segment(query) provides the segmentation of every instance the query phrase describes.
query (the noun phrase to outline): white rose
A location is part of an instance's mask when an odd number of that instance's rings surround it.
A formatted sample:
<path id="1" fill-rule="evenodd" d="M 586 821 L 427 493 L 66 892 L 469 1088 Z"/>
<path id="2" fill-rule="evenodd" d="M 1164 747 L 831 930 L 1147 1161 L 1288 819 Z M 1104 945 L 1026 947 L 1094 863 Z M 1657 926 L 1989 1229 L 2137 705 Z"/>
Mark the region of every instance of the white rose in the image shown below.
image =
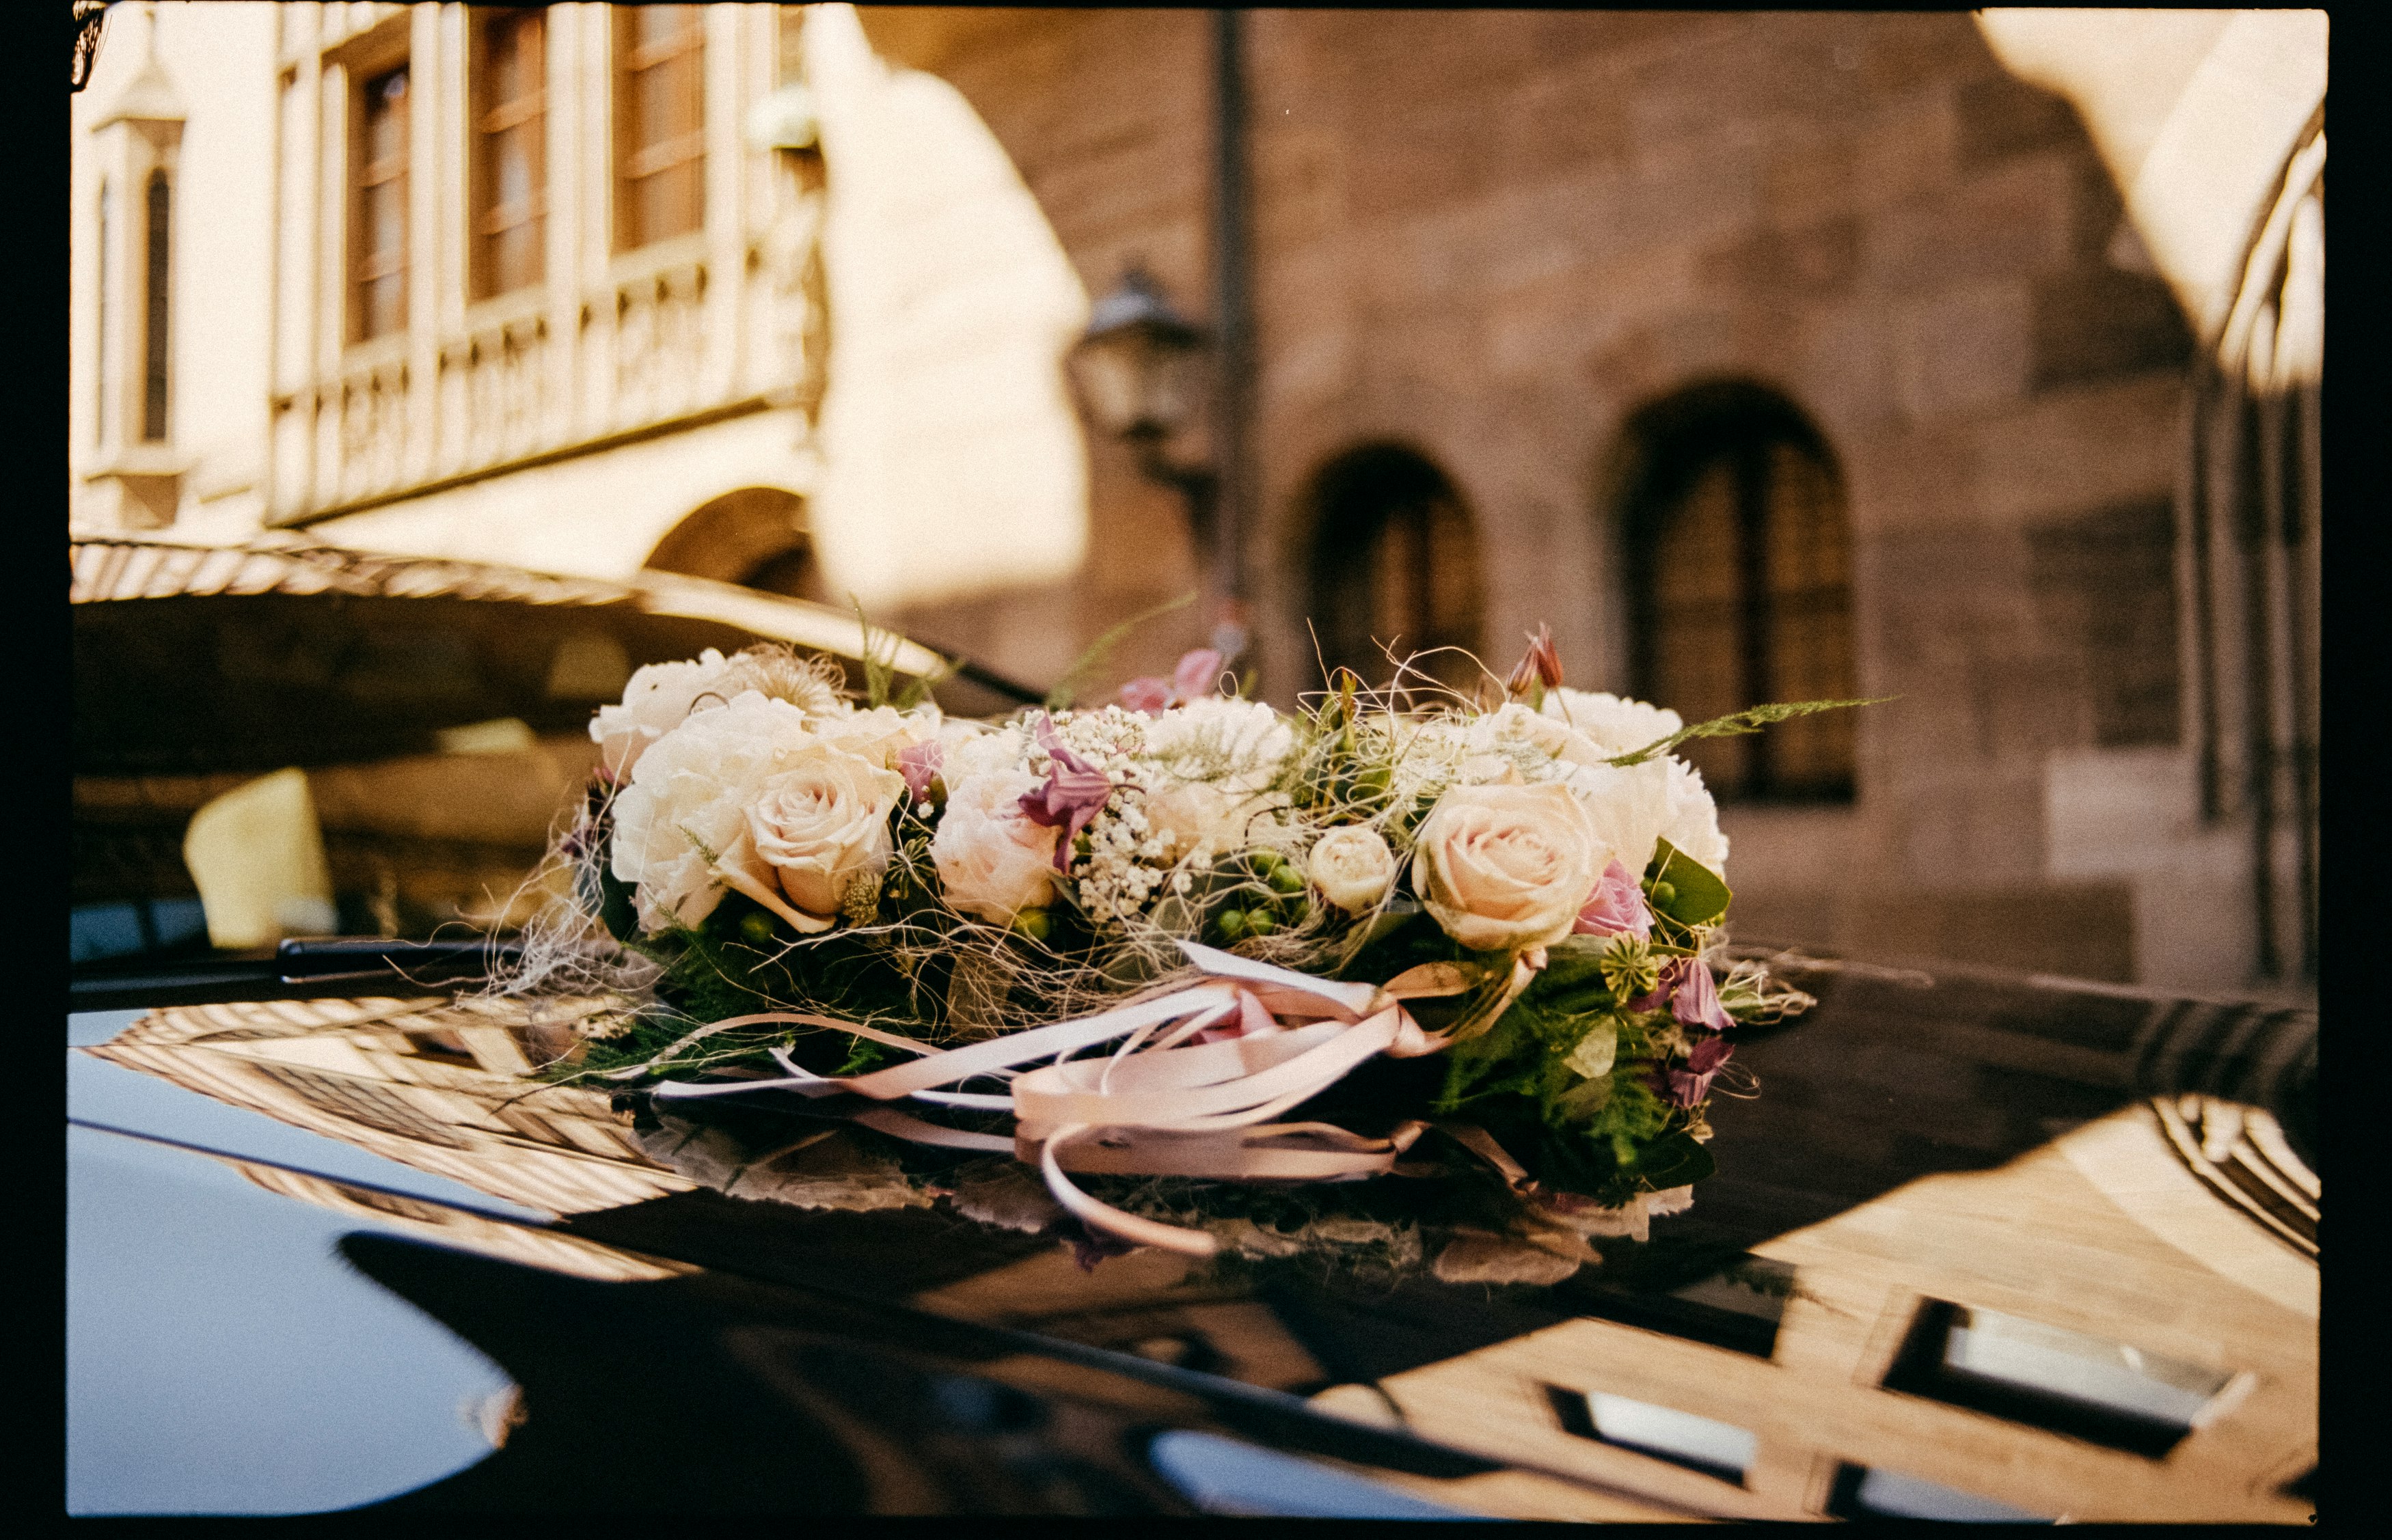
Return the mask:
<path id="1" fill-rule="evenodd" d="M 1354 824 L 1332 829 L 1315 844 L 1306 861 L 1306 875 L 1328 901 L 1350 913 L 1360 913 L 1375 907 L 1384 898 L 1397 877 L 1398 862 L 1386 842 L 1376 831 Z"/>
<path id="2" fill-rule="evenodd" d="M 893 768 L 898 752 L 915 744 L 934 741 L 942 736 L 942 721 L 936 706 L 918 707 L 906 713 L 884 705 L 870 710 L 851 710 L 813 718 L 812 730 L 820 738 L 882 769 Z"/>
<path id="3" fill-rule="evenodd" d="M 1204 845 L 1219 854 L 1238 837 L 1239 800 L 1216 786 L 1202 783 L 1182 783 L 1150 792 L 1142 805 L 1151 831 L 1163 841 L 1166 861 L 1177 861 Z"/>
<path id="4" fill-rule="evenodd" d="M 1422 827 L 1415 849 L 1414 885 L 1426 909 L 1457 942 L 1475 951 L 1523 951 L 1566 938 L 1611 855 L 1576 796 L 1561 783 L 1546 784 L 1463 786 L 1446 791 Z"/>
<path id="5" fill-rule="evenodd" d="M 600 707 L 589 727 L 591 739 L 601 745 L 603 764 L 618 780 L 630 775 L 646 747 L 682 724 L 701 700 L 710 695 L 723 702 L 743 692 L 740 663 L 708 648 L 695 661 L 651 664 L 637 669 L 628 681 L 621 704 Z"/>
<path id="6" fill-rule="evenodd" d="M 747 815 L 755 854 L 770 868 L 791 902 L 809 914 L 826 917 L 838 913 L 847 885 L 857 875 L 885 872 L 894 848 L 887 822 L 905 786 L 902 776 L 820 738 L 794 753 L 788 767 L 764 780 Z"/>
<path id="7" fill-rule="evenodd" d="M 1541 706 L 1541 715 L 1562 721 L 1598 748 L 1605 758 L 1633 752 L 1681 731 L 1685 724 L 1677 712 L 1605 692 L 1592 692 L 1563 688 L 1547 692 Z"/>
<path id="8" fill-rule="evenodd" d="M 1023 910 L 1046 906 L 1053 899 L 1053 856 L 1060 829 L 1034 823 L 1021 812 L 1018 797 L 1035 787 L 1040 780 L 1026 770 L 998 770 L 949 783 L 949 797 L 930 846 L 947 902 L 955 909 L 997 924 L 1008 924 Z"/>
<path id="9" fill-rule="evenodd" d="M 694 926 L 713 911 L 724 889 L 715 863 L 750 849 L 747 816 L 762 783 L 811 742 L 805 713 L 785 702 L 748 691 L 722 707 L 700 710 L 646 745 L 638 757 L 630 783 L 615 799 L 611 865 L 618 879 L 636 886 L 635 901 L 644 929 L 653 934 L 674 923 Z"/>

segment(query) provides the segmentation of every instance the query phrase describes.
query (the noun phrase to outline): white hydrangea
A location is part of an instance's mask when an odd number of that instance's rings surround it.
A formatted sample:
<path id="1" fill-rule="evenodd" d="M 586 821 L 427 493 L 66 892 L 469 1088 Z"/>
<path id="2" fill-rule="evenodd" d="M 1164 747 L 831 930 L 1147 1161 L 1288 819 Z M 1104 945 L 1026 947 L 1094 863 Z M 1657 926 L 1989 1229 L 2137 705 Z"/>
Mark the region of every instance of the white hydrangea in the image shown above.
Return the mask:
<path id="1" fill-rule="evenodd" d="M 1563 778 L 1586 809 L 1610 852 L 1632 872 L 1641 873 L 1649 864 L 1661 838 L 1715 872 L 1723 873 L 1729 843 L 1719 828 L 1715 806 L 1697 771 L 1679 759 L 1664 756 L 1632 767 L 1568 765 Z"/>
<path id="2" fill-rule="evenodd" d="M 1606 757 L 1633 752 L 1682 730 L 1685 724 L 1675 711 L 1606 692 L 1590 692 L 1564 687 L 1546 693 L 1540 714 L 1561 721 L 1595 745 Z"/>
<path id="3" fill-rule="evenodd" d="M 1705 786 L 1699 772 L 1693 766 L 1672 757 L 1663 760 L 1670 767 L 1670 820 L 1661 833 L 1674 847 L 1716 873 L 1723 874 L 1729 852 L 1729 839 L 1720 829 L 1715 801 Z"/>
<path id="4" fill-rule="evenodd" d="M 636 886 L 635 902 L 644 929 L 653 933 L 674 922 L 693 926 L 712 912 L 725 889 L 712 871 L 716 861 L 746 835 L 748 809 L 756 801 L 762 782 L 812 740 L 803 710 L 749 690 L 721 707 L 701 709 L 648 744 L 638 759 L 630 784 L 615 799 L 612 869 L 618 879 Z"/>
<path id="5" fill-rule="evenodd" d="M 1143 723 L 1146 761 L 1173 780 L 1211 782 L 1233 792 L 1251 793 L 1262 791 L 1278 776 L 1294 752 L 1296 744 L 1292 725 L 1266 704 L 1216 696 L 1195 701 Z"/>
<path id="6" fill-rule="evenodd" d="M 967 721 L 947 721 L 940 735 L 942 757 L 942 775 L 951 788 L 968 779 L 1027 770 L 1034 742 L 1028 731 L 1019 725 L 994 729 Z"/>

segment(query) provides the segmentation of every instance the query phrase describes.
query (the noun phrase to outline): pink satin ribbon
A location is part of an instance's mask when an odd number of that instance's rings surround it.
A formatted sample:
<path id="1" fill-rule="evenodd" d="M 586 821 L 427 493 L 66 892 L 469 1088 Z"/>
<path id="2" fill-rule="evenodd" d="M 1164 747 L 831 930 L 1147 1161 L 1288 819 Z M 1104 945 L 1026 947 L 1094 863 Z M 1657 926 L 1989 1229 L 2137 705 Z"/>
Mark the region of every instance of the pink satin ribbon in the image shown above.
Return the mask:
<path id="1" fill-rule="evenodd" d="M 1213 1236 L 1126 1214 L 1077 1189 L 1066 1171 L 1263 1181 L 1342 1181 L 1386 1173 L 1430 1124 L 1408 1121 L 1385 1138 L 1367 1138 L 1326 1123 L 1270 1120 L 1316 1095 L 1371 1057 L 1432 1055 L 1487 1025 L 1520 993 L 1544 962 L 1540 951 L 1515 959 L 1499 991 L 1444 1033 L 1424 1032 L 1401 1002 L 1462 994 L 1488 981 L 1476 965 L 1443 964 L 1414 968 L 1382 986 L 1325 980 L 1181 940 L 1190 961 L 1211 979 L 1094 1015 L 941 1051 L 859 1024 L 810 1013 L 771 1012 L 726 1019 L 692 1036 L 760 1024 L 810 1025 L 858 1035 L 918 1055 L 911 1061 L 854 1077 L 818 1077 L 775 1048 L 786 1077 L 659 1085 L 654 1094 L 670 1101 L 784 1088 L 812 1098 L 852 1093 L 872 1099 L 1011 1112 L 1016 1121 L 1012 1137 L 949 1129 L 889 1106 L 863 1109 L 852 1120 L 894 1136 L 941 1147 L 1008 1153 L 1039 1167 L 1056 1200 L 1086 1223 L 1125 1240 L 1202 1257 L 1218 1250 Z M 1006 1095 L 941 1090 L 983 1077 L 1008 1081 Z M 1516 1186 L 1526 1174 L 1497 1147 L 1491 1158 Z M 1072 1059 L 1071 1054 L 1120 1039 L 1106 1056 Z"/>

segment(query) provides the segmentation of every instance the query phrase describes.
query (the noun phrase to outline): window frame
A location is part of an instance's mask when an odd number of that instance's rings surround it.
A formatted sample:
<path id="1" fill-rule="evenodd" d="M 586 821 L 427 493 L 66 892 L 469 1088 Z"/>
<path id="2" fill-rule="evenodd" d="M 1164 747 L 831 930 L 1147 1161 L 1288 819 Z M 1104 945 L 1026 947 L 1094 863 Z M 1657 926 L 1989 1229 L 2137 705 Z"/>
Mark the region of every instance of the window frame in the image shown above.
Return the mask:
<path id="1" fill-rule="evenodd" d="M 663 7 L 616 6 L 611 32 L 612 146 L 613 245 L 617 254 L 628 253 L 702 232 L 707 222 L 706 171 L 706 6 L 687 6 L 690 25 L 666 44 L 641 46 L 636 41 L 639 12 Z M 687 68 L 696 125 L 682 135 L 646 145 L 634 144 L 639 114 L 636 77 L 652 70 Z M 644 224 L 640 185 L 683 167 L 692 167 L 691 215 L 686 225 L 665 231 L 649 230 Z"/>
<path id="2" fill-rule="evenodd" d="M 411 246 L 414 233 L 412 162 L 415 87 L 410 56 L 404 48 L 355 60 L 349 67 L 350 132 L 348 136 L 348 240 L 343 262 L 349 345 L 358 346 L 408 334 L 413 325 Z M 377 162 L 368 161 L 370 103 L 374 86 L 403 71 L 409 76 L 396 171 L 369 182 Z M 398 234 L 396 261 L 390 275 L 366 273 L 370 260 L 368 208 L 369 189 L 390 180 L 398 183 L 396 201 Z M 394 325 L 379 330 L 370 330 L 369 285 L 383 276 L 398 277 L 396 316 Z"/>
<path id="3" fill-rule="evenodd" d="M 546 286 L 548 280 L 549 150 L 549 43 L 546 9 L 475 6 L 469 11 L 469 183 L 468 243 L 469 303 L 479 303 Z M 493 102 L 492 34 L 500 26 L 532 32 L 538 39 L 531 90 L 505 103 Z M 509 129 L 529 127 L 527 154 L 532 175 L 526 209 L 515 218 L 499 222 L 506 208 L 497 202 L 497 141 Z M 533 226 L 531 275 L 504 287 L 497 268 L 498 242 L 506 230 Z"/>

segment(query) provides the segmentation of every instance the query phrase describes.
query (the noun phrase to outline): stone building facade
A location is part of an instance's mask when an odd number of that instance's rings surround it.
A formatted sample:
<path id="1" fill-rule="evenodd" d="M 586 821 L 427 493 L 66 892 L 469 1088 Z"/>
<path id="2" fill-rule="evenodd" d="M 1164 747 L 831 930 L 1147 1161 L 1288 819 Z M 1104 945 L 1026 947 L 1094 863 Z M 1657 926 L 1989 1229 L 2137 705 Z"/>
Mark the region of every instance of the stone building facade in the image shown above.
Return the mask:
<path id="1" fill-rule="evenodd" d="M 2211 535 L 2190 425 L 2295 347 L 2245 345 L 2294 326 L 2292 268 L 2320 261 L 2314 192 L 2275 234 L 2276 268 L 2242 267 L 2252 237 L 2229 230 L 2240 351 L 2220 377 L 2218 317 L 2187 302 L 2102 127 L 1997 57 L 1993 32 L 1967 14 L 1324 11 L 1242 12 L 1253 343 L 1243 563 L 1255 688 L 1283 705 L 1376 640 L 1466 645 L 1501 673 L 1536 626 L 1551 624 L 1573 685 L 1652 693 L 1698 715 L 1766 697 L 1895 696 L 1843 719 L 1701 751 L 1724 809 L 1745 933 L 1883 958 L 1938 958 L 2182 988 L 2298 984 L 2314 970 L 2315 801 L 2219 790 L 2314 778 L 2314 607 L 2260 604 L 2260 545 Z M 90 88 L 76 97 L 69 473 L 77 526 L 237 542 L 277 532 L 618 578 L 644 564 L 823 598 L 818 406 L 838 366 L 819 238 L 837 170 L 770 110 L 807 77 L 803 8 L 762 6 L 540 8 L 536 67 L 499 10 L 441 4 L 117 6 Z M 1201 320 L 1213 289 L 1214 12 L 863 7 L 872 49 L 955 88 L 1003 149 L 1090 295 L 1139 266 Z M 1092 433 L 1072 576 L 893 607 L 885 617 L 1024 680 L 1049 681 L 1107 628 L 1201 585 L 1208 563 L 1179 494 L 1143 476 L 1132 447 Z M 2177 12 L 2176 31 L 2134 43 L 2150 81 L 2216 74 L 2242 19 Z M 1098 683 L 1163 670 L 1212 625 L 1191 611 L 1155 620 L 1120 647 Z M 2314 485 L 2282 521 L 2292 594 L 2317 560 Z M 2226 643 L 2242 615 L 2292 639 L 2254 664 Z M 538 197 L 500 186 L 536 118 Z M 492 285 L 534 250 L 541 281 Z M 370 287 L 409 319 L 370 322 Z M 1201 423 L 1172 452 L 1205 459 Z M 2272 146 L 2265 112 L 2237 132 Z"/>
<path id="2" fill-rule="evenodd" d="M 1743 800 L 1722 813 L 1747 932 L 1883 956 L 1937 957 L 2178 987 L 2244 987 L 2257 977 L 2248 827 L 2202 811 L 2179 524 L 2193 329 L 2143 246 L 2115 178 L 2069 101 L 2013 76 L 1969 15 L 1401 12 L 1251 11 L 1245 19 L 1254 333 L 1254 522 L 1247 555 L 1262 688 L 1282 705 L 1316 687 L 1323 481 L 1358 451 L 1398 451 L 1442 482 L 1466 519 L 1477 588 L 1455 612 L 1500 674 L 1540 622 L 1551 624 L 1574 684 L 1636 687 L 1632 493 L 1646 425 L 1710 387 L 1740 389 L 1809 429 L 1850 638 L 1842 693 L 1896 697 L 1854 718 L 1847 792 Z M 1207 12 L 884 9 L 866 13 L 877 47 L 957 84 L 1013 156 L 1094 293 L 1139 264 L 1190 312 L 1205 305 L 1212 30 Z M 970 629 L 1002 648 L 1038 614 L 1079 613 L 1082 635 L 1195 583 L 1174 495 L 1140 477 L 1124 445 L 1093 443 L 1092 561 L 1067 591 L 980 604 Z M 1148 671 L 1204 632 L 1190 619 L 1158 624 L 1134 663 Z"/>

